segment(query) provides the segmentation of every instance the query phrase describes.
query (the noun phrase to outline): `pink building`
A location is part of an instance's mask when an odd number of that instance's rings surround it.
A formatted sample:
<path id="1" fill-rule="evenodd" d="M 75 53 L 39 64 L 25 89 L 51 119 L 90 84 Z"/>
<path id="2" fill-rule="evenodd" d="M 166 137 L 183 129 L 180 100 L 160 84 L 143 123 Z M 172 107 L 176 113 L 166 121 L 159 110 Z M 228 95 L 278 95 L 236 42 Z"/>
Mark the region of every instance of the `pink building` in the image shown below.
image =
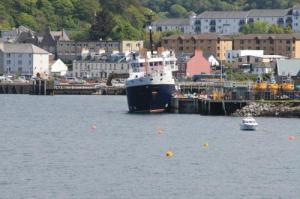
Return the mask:
<path id="1" fill-rule="evenodd" d="M 189 54 L 184 54 L 179 57 L 177 62 L 178 64 L 178 70 L 175 74 L 175 75 L 177 78 L 186 77 L 193 77 L 193 75 L 202 74 L 211 74 L 211 69 L 209 61 L 203 56 L 203 52 L 199 49 L 195 49 L 195 51 L 193 55 Z"/>

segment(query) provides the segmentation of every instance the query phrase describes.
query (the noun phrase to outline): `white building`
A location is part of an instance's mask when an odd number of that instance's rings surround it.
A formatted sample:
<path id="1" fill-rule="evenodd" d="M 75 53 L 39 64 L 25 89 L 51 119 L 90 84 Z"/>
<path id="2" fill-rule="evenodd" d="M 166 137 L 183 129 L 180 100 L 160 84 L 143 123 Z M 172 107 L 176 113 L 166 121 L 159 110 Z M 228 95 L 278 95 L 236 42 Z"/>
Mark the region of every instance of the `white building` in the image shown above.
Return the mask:
<path id="1" fill-rule="evenodd" d="M 0 67 L 1 71 L 5 74 L 27 76 L 29 77 L 34 76 L 39 76 L 43 78 L 48 78 L 49 74 L 49 57 L 50 53 L 38 47 L 31 44 L 16 44 L 0 43 Z"/>
<path id="2" fill-rule="evenodd" d="M 50 67 L 50 69 L 52 76 L 66 76 L 67 74 L 68 68 L 61 59 L 59 59 L 55 61 Z"/>
<path id="3" fill-rule="evenodd" d="M 227 52 L 226 50 L 226 54 L 225 57 L 227 62 L 230 63 L 234 62 L 235 61 L 241 57 L 251 56 L 256 57 L 263 57 L 264 53 L 264 51 L 262 50 L 228 50 Z"/>
<path id="4" fill-rule="evenodd" d="M 179 18 L 175 19 L 161 19 L 156 21 L 151 24 L 153 31 L 163 32 L 166 31 L 175 31 L 177 30 L 183 33 L 188 33 L 186 34 L 193 33 L 194 33 L 194 22 L 196 17 L 196 13 L 192 13 L 189 18 L 190 19 L 183 19 Z"/>
<path id="5" fill-rule="evenodd" d="M 227 35 L 239 33 L 241 31 L 241 27 L 247 22 L 247 18 L 248 12 L 242 11 L 206 11 L 196 17 L 195 26 L 195 30 L 194 28 L 195 33 L 217 33 Z"/>
<path id="6" fill-rule="evenodd" d="M 101 54 L 103 55 L 95 55 L 88 58 L 84 60 L 74 60 L 73 63 L 73 77 L 82 78 L 89 78 L 104 79 L 108 77 L 110 73 L 124 74 L 128 74 L 129 72 L 129 65 L 127 61 L 127 57 L 123 54 L 119 54 L 105 55 Z"/>
<path id="7" fill-rule="evenodd" d="M 227 35 L 232 35 L 241 33 L 242 27 L 246 24 L 250 24 L 259 21 L 267 22 L 269 24 L 274 24 L 278 25 L 282 27 L 291 27 L 294 32 L 300 32 L 300 6 L 294 6 L 293 8 L 285 9 L 255 9 L 247 11 L 206 11 L 198 15 L 191 14 L 188 19 L 162 19 L 152 23 L 153 29 L 154 31 L 158 31 L 179 30 L 184 33 L 215 33 Z"/>

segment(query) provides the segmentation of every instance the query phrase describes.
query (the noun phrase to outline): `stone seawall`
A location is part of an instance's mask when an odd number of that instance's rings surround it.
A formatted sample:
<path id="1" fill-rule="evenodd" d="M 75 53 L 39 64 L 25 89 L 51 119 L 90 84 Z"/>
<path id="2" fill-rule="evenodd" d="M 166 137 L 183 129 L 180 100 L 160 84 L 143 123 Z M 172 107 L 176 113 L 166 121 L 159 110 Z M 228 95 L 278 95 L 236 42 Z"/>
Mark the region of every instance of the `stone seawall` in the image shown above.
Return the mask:
<path id="1" fill-rule="evenodd" d="M 281 117 L 300 118 L 300 102 L 275 102 L 277 101 L 271 102 L 265 102 L 261 101 L 263 102 L 252 102 L 248 105 L 242 108 L 243 109 L 238 109 L 234 114 L 233 112 L 233 116 L 240 116 L 242 117 L 250 115 L 258 117 L 260 116 L 263 117 Z"/>

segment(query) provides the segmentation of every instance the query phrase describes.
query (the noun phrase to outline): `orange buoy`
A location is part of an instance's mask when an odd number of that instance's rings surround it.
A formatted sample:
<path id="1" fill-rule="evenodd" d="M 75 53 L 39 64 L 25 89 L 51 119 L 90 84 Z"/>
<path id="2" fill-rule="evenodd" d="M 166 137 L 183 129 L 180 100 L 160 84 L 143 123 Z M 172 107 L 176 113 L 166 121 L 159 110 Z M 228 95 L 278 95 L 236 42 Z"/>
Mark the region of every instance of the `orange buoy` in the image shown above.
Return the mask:
<path id="1" fill-rule="evenodd" d="M 296 137 L 294 136 L 288 136 L 288 140 L 291 141 L 295 141 L 296 139 Z"/>

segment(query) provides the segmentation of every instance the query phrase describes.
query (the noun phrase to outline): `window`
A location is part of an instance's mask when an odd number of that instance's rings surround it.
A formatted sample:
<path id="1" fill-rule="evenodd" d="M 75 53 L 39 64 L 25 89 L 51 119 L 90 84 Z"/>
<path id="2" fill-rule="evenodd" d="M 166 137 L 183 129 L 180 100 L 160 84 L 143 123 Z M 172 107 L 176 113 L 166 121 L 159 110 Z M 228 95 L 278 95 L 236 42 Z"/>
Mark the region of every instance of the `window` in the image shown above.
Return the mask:
<path id="1" fill-rule="evenodd" d="M 11 60 L 7 60 L 7 64 L 11 64 Z"/>
<path id="2" fill-rule="evenodd" d="M 18 65 L 22 65 L 22 60 L 18 60 Z"/>
<path id="3" fill-rule="evenodd" d="M 11 57 L 11 54 L 9 53 L 8 52 L 7 57 Z"/>

